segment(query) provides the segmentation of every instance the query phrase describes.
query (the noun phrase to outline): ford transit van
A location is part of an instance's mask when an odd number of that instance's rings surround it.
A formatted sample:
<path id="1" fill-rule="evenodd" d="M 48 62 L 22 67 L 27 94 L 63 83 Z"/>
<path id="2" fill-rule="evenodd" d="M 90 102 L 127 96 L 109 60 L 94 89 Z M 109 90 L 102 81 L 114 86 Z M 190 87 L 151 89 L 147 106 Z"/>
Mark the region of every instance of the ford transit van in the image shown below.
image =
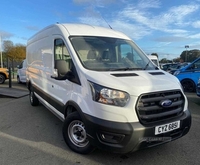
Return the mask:
<path id="1" fill-rule="evenodd" d="M 117 153 L 126 153 L 135 151 L 139 149 L 151 147 L 166 143 L 179 138 L 187 134 L 191 125 L 191 115 L 188 109 L 188 102 L 186 97 L 177 78 L 170 74 L 158 69 L 139 47 L 127 36 L 120 32 L 114 30 L 101 27 L 79 24 L 57 24 L 46 27 L 28 40 L 26 57 L 27 61 L 27 73 L 26 71 L 27 86 L 30 92 L 29 98 L 32 106 L 37 106 L 40 102 L 64 122 L 62 131 L 64 139 L 69 148 L 76 152 L 83 154 L 87 154 L 91 152 L 96 148 Z"/>
<path id="2" fill-rule="evenodd" d="M 153 55 L 150 55 L 148 56 L 155 65 L 160 68 L 160 64 L 157 56 Z"/>
<path id="3" fill-rule="evenodd" d="M 26 59 L 24 59 L 18 67 L 17 65 L 18 70 L 17 68 L 17 82 L 20 83 L 25 83 L 26 81 L 26 67 L 27 63 L 26 65 Z"/>

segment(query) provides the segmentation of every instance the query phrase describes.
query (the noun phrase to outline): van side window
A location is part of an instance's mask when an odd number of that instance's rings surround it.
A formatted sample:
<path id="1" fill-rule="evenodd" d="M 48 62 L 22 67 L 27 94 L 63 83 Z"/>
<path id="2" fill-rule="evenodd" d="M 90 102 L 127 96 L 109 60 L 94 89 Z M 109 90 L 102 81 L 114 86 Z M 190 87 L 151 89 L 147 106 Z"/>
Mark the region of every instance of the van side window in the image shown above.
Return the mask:
<path id="1" fill-rule="evenodd" d="M 62 39 L 56 39 L 54 42 L 54 60 L 65 60 L 68 64 L 69 67 L 71 64 L 71 58 L 69 54 L 68 50 L 64 43 Z"/>
<path id="2" fill-rule="evenodd" d="M 62 39 L 56 39 L 54 42 L 54 52 L 55 58 L 54 56 L 55 60 L 68 60 L 70 57 L 69 53 Z"/>

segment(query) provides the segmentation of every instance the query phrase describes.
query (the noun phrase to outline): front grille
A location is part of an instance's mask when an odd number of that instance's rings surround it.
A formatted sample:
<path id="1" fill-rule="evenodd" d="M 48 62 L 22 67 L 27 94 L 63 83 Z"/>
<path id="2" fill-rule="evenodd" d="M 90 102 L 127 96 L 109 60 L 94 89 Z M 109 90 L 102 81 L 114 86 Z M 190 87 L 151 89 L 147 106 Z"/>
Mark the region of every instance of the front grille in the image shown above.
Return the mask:
<path id="1" fill-rule="evenodd" d="M 182 115 L 184 107 L 184 101 L 185 103 L 184 97 L 181 91 L 177 90 L 175 91 L 167 91 L 152 93 L 142 94 L 139 98 L 136 105 L 136 109 L 140 122 L 144 125 L 148 125 L 156 123 L 162 121 L 174 118 L 175 117 Z M 171 104 L 167 106 L 163 106 L 162 103 L 162 102 L 166 100 L 171 101 Z"/>

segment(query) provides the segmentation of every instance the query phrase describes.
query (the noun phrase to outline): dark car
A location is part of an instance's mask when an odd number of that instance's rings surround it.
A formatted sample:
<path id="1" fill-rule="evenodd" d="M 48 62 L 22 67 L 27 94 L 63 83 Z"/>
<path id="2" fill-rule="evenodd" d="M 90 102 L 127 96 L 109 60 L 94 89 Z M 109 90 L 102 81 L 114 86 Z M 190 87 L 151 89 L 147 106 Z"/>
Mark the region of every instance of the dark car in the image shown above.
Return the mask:
<path id="1" fill-rule="evenodd" d="M 200 78 L 199 76 L 198 81 L 196 87 L 196 92 L 197 96 L 199 96 L 200 98 Z"/>
<path id="2" fill-rule="evenodd" d="M 171 70 L 171 68 L 175 68 L 178 64 L 179 63 L 169 63 L 171 64 L 166 64 L 162 65 L 162 70 L 167 71 Z"/>
<path id="3" fill-rule="evenodd" d="M 174 67 L 171 67 L 168 71 L 169 73 L 174 74 L 174 72 L 188 65 L 189 63 L 184 62 L 186 63 L 181 63 Z"/>

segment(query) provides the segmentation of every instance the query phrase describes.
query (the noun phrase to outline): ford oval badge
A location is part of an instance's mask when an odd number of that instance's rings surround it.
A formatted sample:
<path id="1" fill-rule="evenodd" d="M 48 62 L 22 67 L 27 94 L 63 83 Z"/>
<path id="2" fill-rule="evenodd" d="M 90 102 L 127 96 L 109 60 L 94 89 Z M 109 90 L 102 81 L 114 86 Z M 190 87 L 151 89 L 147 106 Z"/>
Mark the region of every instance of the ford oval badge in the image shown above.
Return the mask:
<path id="1" fill-rule="evenodd" d="M 172 101 L 170 100 L 164 100 L 160 102 L 160 105 L 163 107 L 167 107 L 171 105 L 172 103 Z"/>

